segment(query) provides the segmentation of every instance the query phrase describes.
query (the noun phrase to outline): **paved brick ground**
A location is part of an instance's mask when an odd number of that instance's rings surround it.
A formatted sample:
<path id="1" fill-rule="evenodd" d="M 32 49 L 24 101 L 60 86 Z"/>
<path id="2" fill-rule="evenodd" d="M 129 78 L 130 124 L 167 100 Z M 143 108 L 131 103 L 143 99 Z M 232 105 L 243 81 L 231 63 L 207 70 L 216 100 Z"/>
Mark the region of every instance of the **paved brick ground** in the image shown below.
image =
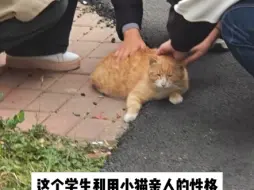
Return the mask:
<path id="1" fill-rule="evenodd" d="M 26 130 L 32 127 L 33 124 L 43 123 L 50 132 L 71 137 L 78 140 L 93 141 L 105 141 L 109 142 L 113 141 L 120 136 L 126 127 L 122 121 L 122 117 L 124 113 L 125 102 L 111 99 L 103 97 L 92 89 L 88 79 L 90 74 L 100 59 L 118 47 L 119 41 L 114 28 L 105 27 L 105 24 L 97 24 L 101 18 L 96 13 L 90 13 L 82 14 L 81 11 L 77 10 L 75 17 L 70 39 L 70 51 L 77 53 L 82 57 L 81 68 L 77 70 L 66 73 L 58 73 L 37 71 L 17 70 L 12 70 L 4 69 L 0 77 L 0 91 L 4 93 L 4 97 L 0 103 L 0 116 L 4 117 L 8 117 L 23 109 L 26 117 L 25 122 L 20 125 L 22 129 Z M 4 67 L 5 61 L 5 54 L 0 54 L 0 65 Z M 112 38 L 115 38 L 116 43 L 111 43 Z"/>

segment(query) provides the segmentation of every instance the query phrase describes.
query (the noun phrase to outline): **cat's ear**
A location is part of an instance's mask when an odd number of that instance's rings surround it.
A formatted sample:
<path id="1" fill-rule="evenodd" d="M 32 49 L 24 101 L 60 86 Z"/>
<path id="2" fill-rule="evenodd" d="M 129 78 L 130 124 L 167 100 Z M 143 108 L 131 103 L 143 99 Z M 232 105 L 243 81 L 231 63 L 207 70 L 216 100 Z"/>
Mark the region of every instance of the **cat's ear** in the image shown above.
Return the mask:
<path id="1" fill-rule="evenodd" d="M 151 66 L 157 63 L 157 60 L 155 58 L 151 57 L 150 56 L 149 61 L 150 66 Z"/>

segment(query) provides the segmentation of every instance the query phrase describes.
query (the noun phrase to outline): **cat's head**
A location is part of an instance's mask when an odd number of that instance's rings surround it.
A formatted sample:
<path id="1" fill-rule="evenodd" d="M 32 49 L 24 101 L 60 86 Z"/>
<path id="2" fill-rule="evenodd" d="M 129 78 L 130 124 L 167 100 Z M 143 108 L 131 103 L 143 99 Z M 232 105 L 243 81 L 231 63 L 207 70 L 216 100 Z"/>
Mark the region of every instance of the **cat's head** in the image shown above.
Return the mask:
<path id="1" fill-rule="evenodd" d="M 158 88 L 169 88 L 178 85 L 176 84 L 184 78 L 184 67 L 181 63 L 177 63 L 174 59 L 170 58 L 167 56 L 156 56 L 158 57 L 153 57 L 149 58 L 149 64 L 150 66 L 148 71 L 148 75 L 150 82 L 151 82 Z"/>

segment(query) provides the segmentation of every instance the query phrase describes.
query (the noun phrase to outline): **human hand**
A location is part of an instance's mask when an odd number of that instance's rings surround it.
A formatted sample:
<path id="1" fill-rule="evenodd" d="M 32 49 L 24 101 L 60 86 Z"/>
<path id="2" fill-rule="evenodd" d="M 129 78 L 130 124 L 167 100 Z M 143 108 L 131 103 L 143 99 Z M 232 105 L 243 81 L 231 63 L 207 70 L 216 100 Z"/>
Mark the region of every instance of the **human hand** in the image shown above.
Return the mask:
<path id="1" fill-rule="evenodd" d="M 188 53 L 189 52 L 181 52 L 177 51 L 173 48 L 171 44 L 171 40 L 169 40 L 167 41 L 162 44 L 161 45 L 158 49 L 157 51 L 157 55 L 169 55 L 173 56 L 176 60 L 181 61 L 185 59 L 187 57 Z"/>
<path id="2" fill-rule="evenodd" d="M 186 65 L 197 60 L 198 59 L 202 56 L 206 54 L 210 48 L 219 36 L 220 34 L 220 22 L 219 22 L 206 38 L 200 43 L 192 48 L 189 52 L 181 52 L 174 50 L 174 49 L 171 44 L 171 41 L 169 40 L 162 44 L 157 51 L 157 54 L 160 55 L 169 55 L 171 54 L 176 60 L 180 61 L 184 64 Z"/>
<path id="3" fill-rule="evenodd" d="M 187 65 L 188 64 L 197 60 L 201 57 L 206 54 L 212 45 L 213 44 L 208 41 L 209 40 L 205 40 L 203 41 L 199 44 L 192 48 L 189 53 L 189 56 L 183 60 L 183 63 Z"/>
<path id="4" fill-rule="evenodd" d="M 133 28 L 128 30 L 124 33 L 124 40 L 117 50 L 114 55 L 117 57 L 117 61 L 119 61 L 131 55 L 137 51 L 137 50 L 146 48 L 146 44 L 144 42 L 141 37 L 138 29 Z"/>

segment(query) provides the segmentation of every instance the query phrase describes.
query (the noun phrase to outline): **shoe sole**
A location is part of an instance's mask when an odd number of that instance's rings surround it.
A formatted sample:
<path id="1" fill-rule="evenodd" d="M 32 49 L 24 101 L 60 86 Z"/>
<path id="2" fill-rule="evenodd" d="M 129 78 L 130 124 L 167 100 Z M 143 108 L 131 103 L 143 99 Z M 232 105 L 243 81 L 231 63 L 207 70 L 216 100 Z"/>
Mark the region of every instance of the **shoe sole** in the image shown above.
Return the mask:
<path id="1" fill-rule="evenodd" d="M 50 61 L 35 59 L 31 60 L 27 59 L 23 59 L 18 57 L 14 57 L 6 56 L 6 66 L 10 68 L 23 69 L 39 69 L 53 71 L 68 71 L 77 69 L 81 66 L 80 65 L 81 60 L 79 59 L 67 62 L 61 62 L 61 63 Z"/>

